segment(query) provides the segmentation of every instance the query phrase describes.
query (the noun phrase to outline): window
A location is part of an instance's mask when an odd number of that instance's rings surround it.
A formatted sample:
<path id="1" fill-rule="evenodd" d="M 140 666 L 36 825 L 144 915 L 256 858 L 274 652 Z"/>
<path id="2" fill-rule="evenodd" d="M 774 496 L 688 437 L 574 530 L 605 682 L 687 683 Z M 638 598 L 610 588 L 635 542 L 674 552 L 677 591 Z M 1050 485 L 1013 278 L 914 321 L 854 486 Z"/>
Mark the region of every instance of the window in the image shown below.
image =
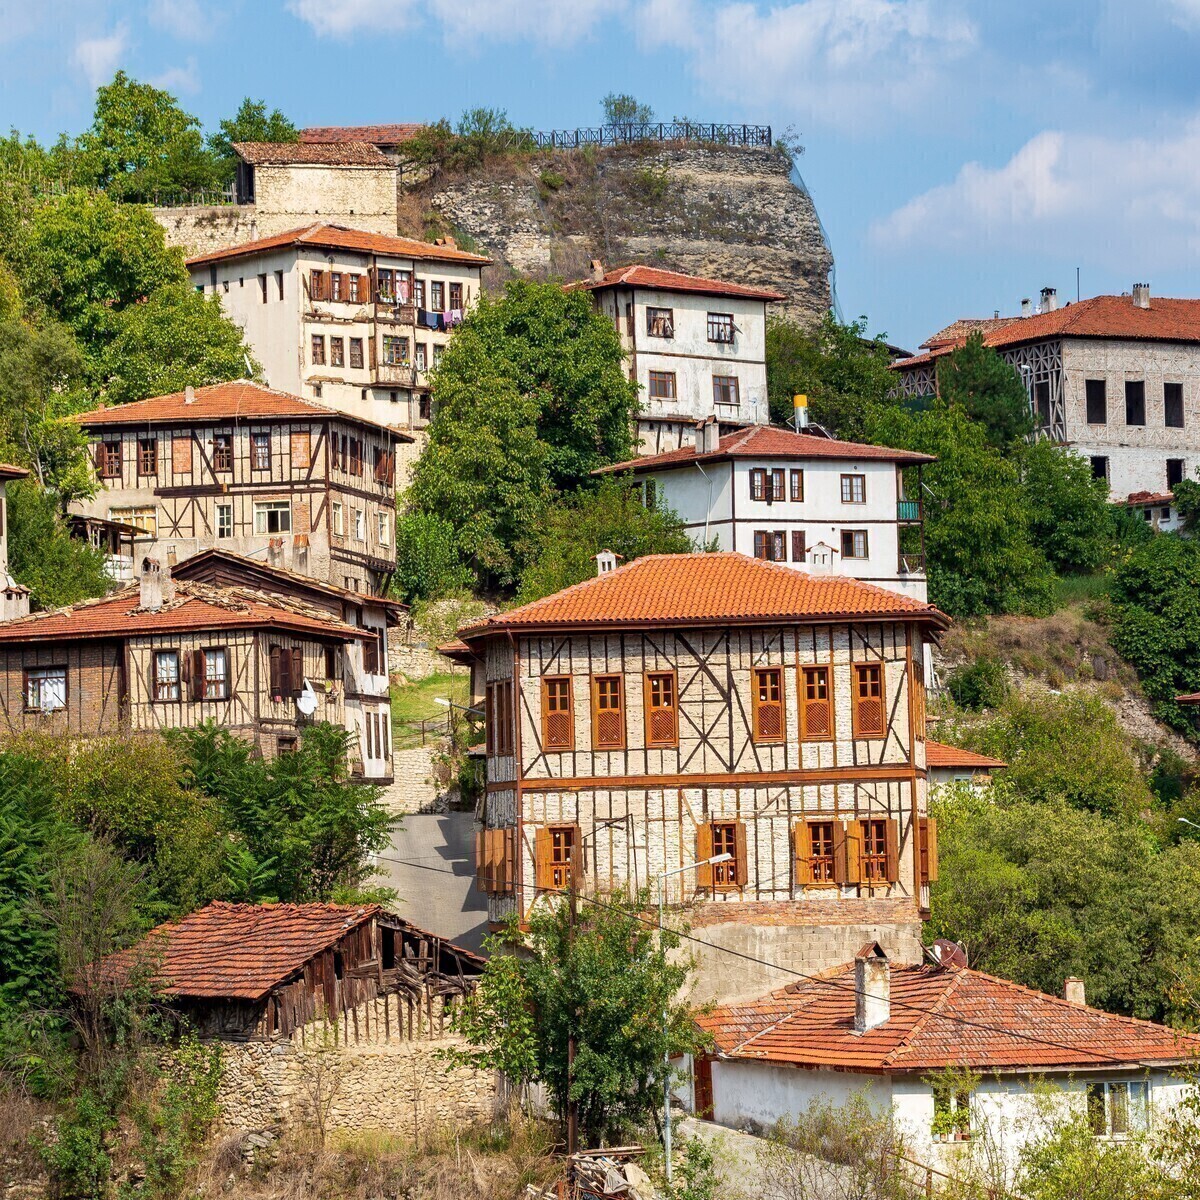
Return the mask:
<path id="1" fill-rule="evenodd" d="M 396 269 L 395 274 L 395 299 L 402 303 L 407 304 L 414 295 L 414 289 L 412 272 L 408 270 Z"/>
<path id="2" fill-rule="evenodd" d="M 1126 426 L 1145 426 L 1145 386 L 1143 381 L 1125 381 Z"/>
<path id="3" fill-rule="evenodd" d="M 271 466 L 270 435 L 266 433 L 252 433 L 250 437 L 251 445 L 251 465 L 253 470 L 269 470 Z"/>
<path id="4" fill-rule="evenodd" d="M 331 285 L 330 298 L 336 302 L 342 299 L 344 294 L 343 289 L 343 275 L 339 272 L 333 272 L 330 277 L 330 287 Z"/>
<path id="5" fill-rule="evenodd" d="M 433 345 L 433 368 L 436 369 L 440 366 L 445 348 L 443 345 Z"/>
<path id="6" fill-rule="evenodd" d="M 766 744 L 783 742 L 785 734 L 782 667 L 757 668 L 753 672 L 752 717 L 754 742 Z"/>
<path id="7" fill-rule="evenodd" d="M 1039 380 L 1034 385 L 1034 401 L 1038 426 L 1042 428 L 1048 428 L 1051 422 L 1050 401 L 1050 384 L 1048 380 Z"/>
<path id="8" fill-rule="evenodd" d="M 1164 423 L 1166 427 L 1175 428 L 1184 428 L 1183 388 L 1181 383 L 1164 383 Z"/>
<path id="9" fill-rule="evenodd" d="M 771 469 L 755 468 L 749 472 L 751 500 L 771 503 L 785 500 L 786 472 L 782 469 Z"/>
<path id="10" fill-rule="evenodd" d="M 108 440 L 101 442 L 97 449 L 97 473 L 104 478 L 119 478 L 121 474 L 122 460 L 122 444 L 120 440 Z"/>
<path id="11" fill-rule="evenodd" d="M 841 503 L 865 504 L 865 476 L 858 474 L 842 474 L 841 479 Z"/>
<path id="12" fill-rule="evenodd" d="M 298 749 L 298 738 L 294 735 L 278 735 L 276 739 L 276 748 L 277 756 L 282 756 L 293 753 Z"/>
<path id="13" fill-rule="evenodd" d="M 673 309 L 656 307 L 646 307 L 646 331 L 648 336 L 667 339 L 673 338 L 674 332 Z"/>
<path id="14" fill-rule="evenodd" d="M 868 548 L 868 535 L 866 530 L 843 530 L 841 534 L 842 550 L 842 558 L 847 559 L 865 559 L 869 557 Z"/>
<path id="15" fill-rule="evenodd" d="M 764 501 L 767 497 L 767 488 L 766 484 L 767 476 L 766 469 L 751 469 L 749 474 L 750 486 L 750 498 L 754 501 Z"/>
<path id="16" fill-rule="evenodd" d="M 27 668 L 24 673 L 25 710 L 30 711 L 39 711 L 45 713 L 62 710 L 67 706 L 67 668 L 63 666 Z"/>
<path id="17" fill-rule="evenodd" d="M 259 273 L 258 279 L 260 290 L 261 303 L 266 304 L 268 301 L 268 276 L 264 273 Z"/>
<path id="18" fill-rule="evenodd" d="M 445 312 L 444 295 L 444 283 L 440 281 L 430 281 L 430 311 L 439 312 Z"/>
<path id="19" fill-rule="evenodd" d="M 893 877 L 889 871 L 888 834 L 889 822 L 885 819 L 866 819 L 859 822 L 861 839 L 860 878 L 863 883 L 887 883 Z"/>
<path id="20" fill-rule="evenodd" d="M 970 1116 L 970 1092 L 966 1090 L 955 1090 L 946 1086 L 943 1081 L 935 1079 L 933 1086 L 934 1112 L 932 1131 L 935 1140 L 952 1141 L 968 1141 L 971 1135 Z"/>
<path id="21" fill-rule="evenodd" d="M 418 398 L 418 419 L 426 421 L 431 419 L 432 404 L 431 397 L 427 394 L 421 394 Z"/>
<path id="22" fill-rule="evenodd" d="M 652 511 L 656 509 L 658 495 L 657 482 L 652 478 L 648 478 L 643 483 L 643 502 L 646 509 Z"/>
<path id="23" fill-rule="evenodd" d="M 227 651 L 223 648 L 210 648 L 197 652 L 202 660 L 202 670 L 199 675 L 202 688 L 200 699 L 211 700 L 225 700 L 229 697 Z"/>
<path id="24" fill-rule="evenodd" d="M 707 334 L 709 342 L 731 344 L 734 340 L 734 321 L 733 314 L 708 312 L 707 317 Z"/>
<path id="25" fill-rule="evenodd" d="M 413 283 L 413 302 L 416 307 L 421 308 L 425 308 L 425 284 L 423 280 L 417 279 Z"/>
<path id="26" fill-rule="evenodd" d="M 1109 459 L 1105 456 L 1091 456 L 1090 461 L 1092 477 L 1094 478 L 1107 480 L 1109 471 Z"/>
<path id="27" fill-rule="evenodd" d="M 571 680 L 568 676 L 544 678 L 542 682 L 542 721 L 543 749 L 547 751 L 568 751 L 574 748 L 574 725 Z"/>
<path id="28" fill-rule="evenodd" d="M 599 750 L 622 749 L 625 744 L 625 730 L 621 675 L 595 676 L 592 681 L 592 748 Z"/>
<path id="29" fill-rule="evenodd" d="M 218 433 L 213 436 L 213 451 L 212 466 L 214 471 L 225 472 L 232 470 L 232 435 L 227 433 Z"/>
<path id="30" fill-rule="evenodd" d="M 648 394 L 651 399 L 666 400 L 674 400 L 676 396 L 676 376 L 674 372 L 658 371 L 649 371 L 649 387 Z"/>
<path id="31" fill-rule="evenodd" d="M 731 855 L 731 860 L 724 862 L 711 864 L 713 890 L 720 890 L 744 886 L 745 880 L 740 878 L 738 855 L 738 822 L 714 822 L 710 825 L 712 838 L 712 856 L 727 854 Z"/>
<path id="32" fill-rule="evenodd" d="M 180 669 L 179 652 L 175 650 L 154 652 L 153 700 L 157 702 L 176 702 L 180 700 Z"/>
<path id="33" fill-rule="evenodd" d="M 1167 458 L 1166 463 L 1166 482 L 1167 490 L 1171 491 L 1184 480 L 1185 460 L 1177 458 Z"/>
<path id="34" fill-rule="evenodd" d="M 349 364 L 351 368 L 360 369 L 364 366 L 363 345 L 363 338 L 349 338 Z"/>
<path id="35" fill-rule="evenodd" d="M 361 542 L 365 542 L 365 514 L 363 509 L 354 509 L 354 536 L 357 541 Z"/>
<path id="36" fill-rule="evenodd" d="M 345 365 L 344 360 L 344 339 L 341 337 L 330 337 L 329 341 L 330 357 L 330 365 L 336 367 L 341 367 Z"/>
<path id="37" fill-rule="evenodd" d="M 792 547 L 792 562 L 802 563 L 806 562 L 806 533 L 802 530 L 793 530 L 791 535 Z"/>
<path id="38" fill-rule="evenodd" d="M 109 508 L 109 520 L 131 525 L 144 531 L 151 537 L 157 537 L 157 510 L 155 506 L 127 506 Z"/>
<path id="39" fill-rule="evenodd" d="M 325 339 L 324 335 L 315 334 L 311 336 L 311 359 L 312 365 L 324 365 L 326 360 L 325 351 Z"/>
<path id="40" fill-rule="evenodd" d="M 255 502 L 254 507 L 254 531 L 257 535 L 286 533 L 291 531 L 291 515 L 290 502 L 286 500 Z"/>
<path id="41" fill-rule="evenodd" d="M 331 506 L 331 515 L 333 534 L 340 536 L 344 536 L 344 512 L 342 503 L 334 501 Z"/>
<path id="42" fill-rule="evenodd" d="M 740 401 L 738 379 L 734 376 L 723 376 L 713 375 L 713 396 L 714 404 L 737 407 Z"/>
<path id="43" fill-rule="evenodd" d="M 427 369 L 427 347 L 425 343 L 417 343 L 415 346 L 415 367 L 418 372 L 425 372 Z"/>
<path id="44" fill-rule="evenodd" d="M 138 476 L 153 476 L 157 474 L 157 439 L 151 438 L 138 440 Z"/>
<path id="45" fill-rule="evenodd" d="M 837 882 L 835 846 L 835 821 L 802 821 L 796 828 L 796 875 L 798 885 L 821 884 L 831 884 Z"/>
<path id="46" fill-rule="evenodd" d="M 768 561 L 786 562 L 786 535 L 784 530 L 776 531 L 754 531 L 754 557 Z"/>
<path id="47" fill-rule="evenodd" d="M 378 540 L 379 544 L 385 546 L 389 544 L 390 538 L 389 517 L 387 513 L 382 512 L 377 514 L 378 528 Z"/>
<path id="48" fill-rule="evenodd" d="M 226 502 L 220 502 L 215 505 L 215 522 L 217 538 L 227 538 L 232 536 L 233 530 L 233 510 L 232 503 Z"/>
<path id="49" fill-rule="evenodd" d="M 172 436 L 171 445 L 172 473 L 177 475 L 184 474 L 190 474 L 192 469 L 192 440 L 190 436 L 185 434 Z"/>
<path id="50" fill-rule="evenodd" d="M 323 392 L 323 386 L 320 382 L 312 383 L 312 394 L 315 399 L 321 399 Z"/>
<path id="51" fill-rule="evenodd" d="M 769 479 L 768 502 L 783 502 L 785 495 L 785 471 L 781 469 L 774 469 L 769 472 Z"/>
<path id="52" fill-rule="evenodd" d="M 284 299 L 284 270 L 275 270 L 274 274 L 276 283 L 277 299 L 281 301 Z M 226 290 L 228 290 L 228 286 L 226 283 Z"/>
<path id="53" fill-rule="evenodd" d="M 830 681 L 830 668 L 826 666 L 812 666 L 801 668 L 800 734 L 802 741 L 824 741 L 833 739 L 834 728 Z"/>
<path id="54" fill-rule="evenodd" d="M 513 686 L 510 679 L 487 684 L 485 691 L 485 723 L 486 751 L 488 755 L 507 756 L 513 753 L 513 731 L 512 708 Z"/>
<path id="55" fill-rule="evenodd" d="M 464 306 L 463 301 L 463 285 L 459 282 L 451 282 L 449 285 L 449 308 L 453 311 L 462 311 Z"/>
<path id="56" fill-rule="evenodd" d="M 390 335 L 383 335 L 383 356 L 385 364 L 394 365 L 407 365 L 409 361 L 409 338 Z"/>
<path id="57" fill-rule="evenodd" d="M 1094 1136 L 1120 1138 L 1148 1128 L 1148 1090 L 1145 1080 L 1130 1081 L 1092 1082 L 1087 1085 L 1087 1108 L 1089 1124 Z"/>
<path id="58" fill-rule="evenodd" d="M 393 282 L 394 274 L 392 269 L 381 268 L 376 271 L 376 295 L 379 302 L 389 302 L 394 299 Z"/>
<path id="59" fill-rule="evenodd" d="M 1088 424 L 1102 425 L 1107 423 L 1106 381 L 1102 379 L 1087 379 L 1085 383 L 1085 396 L 1086 418 Z"/>
<path id="60" fill-rule="evenodd" d="M 536 835 L 536 882 L 538 889 L 560 891 L 569 887 L 571 882 L 573 860 L 578 831 L 574 825 L 558 825 L 538 829 Z"/>
<path id="61" fill-rule="evenodd" d="M 853 665 L 853 717 L 854 737 L 882 737 L 885 731 L 885 716 L 882 692 L 882 665 L 877 663 Z"/>
<path id="62" fill-rule="evenodd" d="M 276 644 L 271 644 L 268 651 L 269 679 L 269 690 L 271 698 L 276 702 L 299 694 L 303 685 L 304 669 L 303 656 L 300 650 Z"/>
<path id="63" fill-rule="evenodd" d="M 347 290 L 347 297 L 350 303 L 359 303 L 363 298 L 360 293 L 363 289 L 360 284 L 361 277 L 356 274 L 351 274 L 347 276 L 348 285 Z"/>
<path id="64" fill-rule="evenodd" d="M 645 686 L 646 727 L 645 732 L 647 747 L 672 747 L 678 745 L 678 718 L 675 673 L 669 672 L 652 672 L 647 674 Z"/>
<path id="65" fill-rule="evenodd" d="M 801 469 L 792 469 L 790 472 L 790 499 L 794 502 L 803 502 L 804 498 L 804 471 Z"/>

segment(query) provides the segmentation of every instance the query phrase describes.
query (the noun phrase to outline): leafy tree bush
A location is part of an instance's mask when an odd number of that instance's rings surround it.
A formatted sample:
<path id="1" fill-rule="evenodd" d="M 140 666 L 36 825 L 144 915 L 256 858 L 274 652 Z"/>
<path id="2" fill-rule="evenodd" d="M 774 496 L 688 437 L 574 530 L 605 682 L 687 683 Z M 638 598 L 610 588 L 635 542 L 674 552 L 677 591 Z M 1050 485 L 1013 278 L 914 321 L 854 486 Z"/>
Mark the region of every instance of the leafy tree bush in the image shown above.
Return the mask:
<path id="1" fill-rule="evenodd" d="M 207 146 L 215 161 L 216 174 L 222 183 L 229 183 L 235 178 L 237 158 L 232 144 L 247 142 L 292 143 L 299 141 L 299 130 L 278 108 L 268 112 L 266 102 L 245 97 L 233 118 L 220 120 L 217 132 L 208 135 Z"/>
<path id="2" fill-rule="evenodd" d="M 646 509 L 636 484 L 608 476 L 595 490 L 577 492 L 543 511 L 521 548 L 521 556 L 526 564 L 521 575 L 518 600 L 524 604 L 596 575 L 595 555 L 602 549 L 611 549 L 627 562 L 647 554 L 687 553 L 695 549 L 676 514 L 663 508 Z"/>
<path id="3" fill-rule="evenodd" d="M 604 123 L 609 125 L 626 126 L 649 123 L 654 120 L 654 112 L 650 106 L 639 102 L 631 94 L 617 94 L 610 92 L 601 101 L 604 117 Z"/>
<path id="4" fill-rule="evenodd" d="M 1008 696 L 1010 691 L 1007 673 L 1004 665 L 998 658 L 982 657 L 955 669 L 947 678 L 947 687 L 956 704 L 965 709 L 975 711 L 986 708 L 995 708 L 1002 704 Z"/>
<path id="5" fill-rule="evenodd" d="M 435 171 L 469 171 L 477 168 L 492 156 L 532 152 L 536 147 L 530 130 L 514 127 L 503 109 L 478 107 L 464 111 L 455 126 L 443 119 L 423 126 L 404 146 L 404 158 Z"/>
<path id="6" fill-rule="evenodd" d="M 1115 536 L 1106 480 L 1092 476 L 1090 464 L 1080 456 L 1045 439 L 1040 439 L 1023 447 L 1019 458 L 1019 471 L 1029 516 L 1029 532 L 1057 572 L 1085 573 L 1094 571 L 1102 565 L 1113 544 Z"/>
<path id="7" fill-rule="evenodd" d="M 972 332 L 962 346 L 937 361 L 938 394 L 943 403 L 960 407 L 986 431 L 988 444 L 1002 450 L 1028 436 L 1034 430 L 1027 391 L 1017 371 L 993 350 L 984 345 L 980 332 Z"/>
<path id="8" fill-rule="evenodd" d="M 434 599 L 469 586 L 472 577 L 460 561 L 454 525 L 435 513 L 409 512 L 398 517 L 396 523 L 396 571 L 393 589 L 407 602 Z"/>

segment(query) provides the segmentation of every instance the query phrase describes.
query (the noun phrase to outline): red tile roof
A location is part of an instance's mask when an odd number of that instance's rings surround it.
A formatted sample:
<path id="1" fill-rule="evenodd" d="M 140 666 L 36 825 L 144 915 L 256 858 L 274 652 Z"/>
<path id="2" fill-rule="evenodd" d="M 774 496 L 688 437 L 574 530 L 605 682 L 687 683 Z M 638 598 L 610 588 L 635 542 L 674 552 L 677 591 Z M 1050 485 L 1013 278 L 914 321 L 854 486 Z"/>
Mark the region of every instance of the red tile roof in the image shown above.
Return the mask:
<path id="1" fill-rule="evenodd" d="M 676 466 L 688 466 L 698 461 L 705 463 L 735 458 L 774 459 L 797 459 L 880 460 L 909 464 L 933 462 L 935 457 L 922 453 L 836 440 L 765 425 L 754 425 L 725 435 L 719 439 L 718 450 L 699 454 L 693 445 L 656 455 L 647 456 L 604 467 L 592 472 L 597 475 L 628 470 L 637 473 Z"/>
<path id="2" fill-rule="evenodd" d="M 1158 493 L 1146 491 L 1142 491 L 1128 494 L 1124 501 L 1116 501 L 1119 503 L 1132 506 L 1145 505 L 1170 505 L 1174 503 L 1174 497 L 1172 492 Z"/>
<path id="3" fill-rule="evenodd" d="M 987 333 L 1024 318 L 1017 316 L 1008 317 L 978 318 L 964 318 L 956 320 L 921 344 L 922 348 L 933 348 L 948 343 L 960 343 L 972 332 Z"/>
<path id="4" fill-rule="evenodd" d="M 464 627 L 458 633 L 467 643 L 497 630 L 590 626 L 703 625 L 844 620 L 918 620 L 943 628 L 949 620 L 933 606 L 848 577 L 819 575 L 729 552 L 645 556 L 552 595 Z"/>
<path id="5" fill-rule="evenodd" d="M 301 970 L 305 964 L 341 939 L 346 933 L 371 920 L 380 910 L 379 905 L 353 906 L 315 903 L 297 904 L 238 904 L 217 901 L 178 920 L 160 925 L 133 948 L 107 957 L 102 964 L 102 976 L 116 979 L 137 964 L 150 971 L 158 991 L 165 995 L 197 998 L 259 1000 Z"/>
<path id="6" fill-rule="evenodd" d="M 1200 1056 L 1200 1036 L 1074 1004 L 968 968 L 931 965 L 890 967 L 891 1017 L 865 1033 L 854 1032 L 855 972 L 851 963 L 750 1002 L 721 1006 L 698 1016 L 697 1023 L 712 1036 L 720 1053 L 728 1058 L 880 1073 L 923 1072 L 961 1065 L 976 1070 L 1032 1070 L 1179 1062 Z"/>
<path id="7" fill-rule="evenodd" d="M 1195 693 L 1179 695 L 1174 698 L 1177 703 L 1200 703 L 1200 692 Z"/>
<path id="8" fill-rule="evenodd" d="M 242 587 L 222 587 L 192 582 L 178 582 L 173 596 L 157 610 L 141 609 L 139 586 L 128 587 L 113 595 L 84 602 L 62 609 L 41 612 L 0 623 L 0 643 L 60 642 L 94 638 L 129 637 L 182 632 L 277 627 L 346 641 L 359 640 L 363 632 L 320 609 L 296 600 Z"/>
<path id="9" fill-rule="evenodd" d="M 0 481 L 5 481 L 18 479 L 27 477 L 31 473 L 26 469 L 12 464 L 0 463 Z"/>
<path id="10" fill-rule="evenodd" d="M 344 249 L 361 253 L 420 260 L 452 261 L 483 266 L 491 263 L 491 259 L 450 246 L 424 242 L 413 239 L 373 233 L 328 223 L 317 223 L 187 259 L 187 265 L 193 267 L 294 246 L 310 246 L 323 249 Z"/>
<path id="11" fill-rule="evenodd" d="M 1066 337 L 1185 342 L 1200 342 L 1200 299 L 1152 298 L 1147 309 L 1136 306 L 1130 297 L 1107 295 L 1072 303 L 1049 312 L 1008 322 L 984 334 L 983 340 L 986 345 L 999 348 L 1052 338 Z M 892 364 L 893 369 L 900 370 L 930 362 L 951 351 L 966 340 L 965 335 L 953 342 L 937 346 L 928 353 L 898 360 Z"/>
<path id="12" fill-rule="evenodd" d="M 327 142 L 314 144 L 302 142 L 292 143 L 269 143 L 247 142 L 232 143 L 233 150 L 246 162 L 255 165 L 332 165 L 390 167 L 390 162 L 377 147 L 366 141 Z"/>
<path id="13" fill-rule="evenodd" d="M 1004 761 L 961 748 L 930 740 L 925 742 L 926 750 L 926 767 L 950 768 L 999 769 L 1007 768 L 1008 764 Z"/>
<path id="14" fill-rule="evenodd" d="M 377 146 L 399 144 L 412 138 L 426 126 L 421 123 L 401 123 L 343 127 L 310 127 L 300 130 L 300 142 L 308 144 L 352 141 L 370 143 Z"/>
<path id="15" fill-rule="evenodd" d="M 781 301 L 788 298 L 785 294 L 774 290 L 751 287 L 635 264 L 607 271 L 601 279 L 585 279 L 566 285 L 567 289 L 595 291 L 613 287 L 637 287 L 658 290 L 708 294 L 771 301 Z"/>
<path id="16" fill-rule="evenodd" d="M 244 379 L 195 388 L 190 403 L 184 391 L 83 413 L 71 418 L 85 428 L 103 428 L 134 425 L 165 424 L 190 425 L 241 420 L 304 418 L 322 420 L 335 419 L 388 432 L 396 442 L 412 442 L 410 435 L 354 415 L 349 415 L 249 380 Z"/>

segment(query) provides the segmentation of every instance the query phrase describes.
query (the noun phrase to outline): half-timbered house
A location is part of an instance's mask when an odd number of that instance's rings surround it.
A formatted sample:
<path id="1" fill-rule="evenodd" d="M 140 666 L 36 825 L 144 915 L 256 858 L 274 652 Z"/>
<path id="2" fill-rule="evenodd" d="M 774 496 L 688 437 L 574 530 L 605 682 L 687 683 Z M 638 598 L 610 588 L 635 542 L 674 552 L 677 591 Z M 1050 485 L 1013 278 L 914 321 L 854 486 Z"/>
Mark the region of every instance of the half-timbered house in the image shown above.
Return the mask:
<path id="1" fill-rule="evenodd" d="M 42 612 L 0 624 L 0 728 L 10 733 L 33 731 L 85 737 L 129 731 L 159 731 L 197 726 L 206 720 L 252 742 L 266 758 L 294 749 L 306 725 L 319 720 L 346 727 L 343 660 L 346 646 L 362 639 L 365 632 L 313 606 L 246 588 L 223 588 L 192 582 L 176 584 L 148 560 L 139 584 L 104 598 L 53 611 Z"/>
<path id="2" fill-rule="evenodd" d="M 382 592 L 395 566 L 395 449 L 408 435 L 243 379 L 85 413 L 75 418 L 87 434 L 98 486 L 97 494 L 72 506 L 79 515 L 127 523 L 148 533 L 137 544 L 137 556 L 149 554 L 170 566 L 204 549 L 220 547 L 353 590 Z"/>
<path id="3" fill-rule="evenodd" d="M 247 587 L 276 596 L 298 599 L 362 630 L 362 641 L 348 645 L 343 656 L 341 681 L 345 702 L 347 726 L 356 736 L 351 753 L 352 770 L 374 783 L 387 784 L 393 779 L 388 661 L 388 632 L 403 618 L 408 606 L 394 600 L 348 589 L 219 549 L 207 550 L 179 564 L 172 572 L 175 579 L 222 586 Z"/>
<path id="4" fill-rule="evenodd" d="M 589 891 L 657 885 L 663 873 L 725 853 L 728 860 L 663 878 L 670 903 L 703 902 L 692 919 L 710 943 L 741 947 L 783 968 L 821 969 L 870 936 L 903 958 L 919 960 L 921 922 L 936 869 L 936 829 L 926 812 L 923 645 L 948 623 L 933 606 L 856 580 L 812 575 L 734 553 L 646 556 L 618 569 L 609 558 L 597 578 L 462 629 L 453 655 L 472 664 L 474 687 L 487 712 L 487 785 L 479 847 L 479 877 L 494 921 L 521 914 L 575 882 Z M 753 994 L 779 975 L 743 962 L 733 976 L 720 956 L 701 956 L 699 991 L 705 995 Z"/>

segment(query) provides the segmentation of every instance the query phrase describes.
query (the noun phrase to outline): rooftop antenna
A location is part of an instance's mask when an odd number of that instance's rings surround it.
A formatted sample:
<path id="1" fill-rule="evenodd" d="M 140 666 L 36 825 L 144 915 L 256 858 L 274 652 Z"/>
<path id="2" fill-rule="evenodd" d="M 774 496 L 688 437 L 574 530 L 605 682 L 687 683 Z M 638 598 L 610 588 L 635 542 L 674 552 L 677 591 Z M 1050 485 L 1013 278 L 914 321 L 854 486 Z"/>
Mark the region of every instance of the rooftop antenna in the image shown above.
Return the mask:
<path id="1" fill-rule="evenodd" d="M 1077 280 L 1077 295 L 1076 297 L 1078 303 L 1081 297 L 1080 292 L 1080 268 L 1078 265 L 1076 270 Z"/>

